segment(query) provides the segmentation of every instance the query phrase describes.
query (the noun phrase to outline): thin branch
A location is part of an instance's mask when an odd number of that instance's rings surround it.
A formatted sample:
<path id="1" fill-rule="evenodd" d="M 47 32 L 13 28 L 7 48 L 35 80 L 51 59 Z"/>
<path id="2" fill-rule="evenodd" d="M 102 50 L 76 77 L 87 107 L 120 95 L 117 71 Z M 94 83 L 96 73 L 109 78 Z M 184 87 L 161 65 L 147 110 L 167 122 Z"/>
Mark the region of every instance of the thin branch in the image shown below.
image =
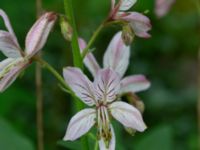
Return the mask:
<path id="1" fill-rule="evenodd" d="M 197 67 L 198 71 L 198 93 L 197 108 L 197 113 L 198 127 L 198 149 L 200 150 L 200 49 L 199 47 L 198 56 L 198 69 Z M 200 4 L 199 0 L 194 1 L 197 2 L 195 4 L 197 8 L 198 19 L 199 17 L 200 19 Z"/>
<path id="2" fill-rule="evenodd" d="M 84 58 L 87 54 L 88 53 L 90 48 L 99 34 L 101 30 L 102 30 L 104 26 L 104 21 L 97 29 L 92 36 L 88 44 L 87 43 L 87 47 L 83 50 L 82 55 L 83 60 Z"/>
<path id="3" fill-rule="evenodd" d="M 197 113 L 198 127 L 198 147 L 200 150 L 200 49 L 199 47 L 198 56 L 198 93 L 197 108 Z"/>
<path id="4" fill-rule="evenodd" d="M 44 150 L 44 141 L 43 137 L 44 139 L 43 123 L 43 100 L 42 83 L 42 72 L 41 68 L 38 63 L 36 66 L 36 91 L 37 99 L 36 103 L 37 115 L 37 136 L 38 146 L 38 150 Z"/>
<path id="5" fill-rule="evenodd" d="M 43 122 L 43 99 L 42 82 L 42 70 L 39 64 L 37 62 L 36 67 L 36 75 L 35 73 L 36 79 L 36 96 L 37 100 L 36 102 L 37 118 L 37 136 L 38 150 L 44 150 L 44 139 Z M 41 14 L 42 12 L 42 0 L 36 0 L 36 14 L 38 19 Z M 39 57 L 41 56 L 41 53 L 40 52 Z"/>

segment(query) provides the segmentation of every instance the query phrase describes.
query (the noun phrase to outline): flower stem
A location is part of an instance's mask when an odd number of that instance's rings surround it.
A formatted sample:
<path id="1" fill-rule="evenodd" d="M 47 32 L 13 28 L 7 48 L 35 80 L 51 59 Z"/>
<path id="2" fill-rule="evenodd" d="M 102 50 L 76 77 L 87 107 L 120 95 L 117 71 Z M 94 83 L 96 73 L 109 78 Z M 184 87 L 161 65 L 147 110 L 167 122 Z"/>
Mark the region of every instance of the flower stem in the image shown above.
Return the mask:
<path id="1" fill-rule="evenodd" d="M 73 29 L 73 34 L 71 43 L 73 55 L 73 58 L 74 66 L 82 69 L 83 67 L 83 63 L 80 50 L 78 42 L 78 34 L 76 28 L 76 24 L 73 11 L 72 0 L 64 0 L 64 4 L 65 14 L 71 25 Z"/>
<path id="2" fill-rule="evenodd" d="M 70 24 L 72 25 L 73 31 L 72 41 L 71 43 L 73 55 L 73 60 L 74 66 L 79 68 L 82 69 L 83 69 L 83 61 L 80 50 L 78 42 L 78 36 L 76 28 L 76 24 L 73 11 L 72 0 L 64 0 L 64 4 L 65 14 L 68 19 Z M 87 136 L 86 136 L 82 138 L 81 137 L 82 147 L 81 149 L 85 150 L 89 150 L 89 148 Z M 76 101 L 75 100 L 76 111 L 79 111 L 84 108 L 84 104 L 80 101 L 74 96 L 73 97 Z"/>
<path id="3" fill-rule="evenodd" d="M 198 128 L 198 149 L 200 149 L 200 49 L 199 47 L 198 56 L 198 93 L 197 108 L 197 114 Z"/>
<path id="4" fill-rule="evenodd" d="M 200 49 L 199 47 L 198 54 L 198 93 L 197 108 L 197 114 L 198 128 L 198 143 L 197 141 L 198 145 L 198 149 L 200 149 Z M 197 8 L 198 19 L 199 17 L 200 19 L 200 4 L 199 0 L 195 0 L 195 4 Z"/>
<path id="5" fill-rule="evenodd" d="M 105 22 L 103 22 L 97 29 L 93 34 L 90 40 L 87 45 L 87 47 L 83 50 L 82 55 L 83 60 L 84 58 L 87 54 L 88 53 L 90 48 L 99 34 L 102 29 L 103 29 Z"/>
<path id="6" fill-rule="evenodd" d="M 74 95 L 71 91 L 71 90 L 67 84 L 66 83 L 62 76 L 55 70 L 52 66 L 42 59 L 38 57 L 33 58 L 38 62 L 39 62 L 42 67 L 45 68 L 53 74 L 56 79 L 60 82 L 61 86 L 65 88 L 69 93 L 70 91 L 70 94 Z"/>
<path id="7" fill-rule="evenodd" d="M 43 150 L 44 148 L 44 141 L 43 136 L 44 138 L 43 123 L 43 99 L 42 82 L 42 71 L 39 65 L 36 65 L 36 95 L 37 99 L 36 103 L 37 115 L 37 134 L 38 146 L 38 150 Z"/>
<path id="8" fill-rule="evenodd" d="M 44 150 L 44 132 L 43 127 L 44 129 L 43 122 L 43 99 L 42 82 L 42 70 L 38 63 L 36 66 L 36 74 L 35 72 L 36 80 L 36 100 L 37 98 L 36 102 L 37 122 L 37 136 L 38 150 Z M 36 0 L 36 14 L 38 19 L 41 14 L 42 12 L 42 0 Z M 38 57 L 42 56 L 41 55 L 41 53 L 37 54 L 39 55 Z"/>
<path id="9" fill-rule="evenodd" d="M 110 21 L 107 19 L 105 19 L 96 30 L 93 34 L 88 43 L 86 48 L 83 50 L 82 55 L 82 59 L 84 59 L 87 54 L 89 51 L 89 50 L 99 34 L 104 27 L 115 24 L 125 24 L 125 22 L 116 20 L 117 21 L 113 20 L 115 21 Z"/>
<path id="10" fill-rule="evenodd" d="M 98 150 L 98 141 L 96 139 L 94 150 Z"/>

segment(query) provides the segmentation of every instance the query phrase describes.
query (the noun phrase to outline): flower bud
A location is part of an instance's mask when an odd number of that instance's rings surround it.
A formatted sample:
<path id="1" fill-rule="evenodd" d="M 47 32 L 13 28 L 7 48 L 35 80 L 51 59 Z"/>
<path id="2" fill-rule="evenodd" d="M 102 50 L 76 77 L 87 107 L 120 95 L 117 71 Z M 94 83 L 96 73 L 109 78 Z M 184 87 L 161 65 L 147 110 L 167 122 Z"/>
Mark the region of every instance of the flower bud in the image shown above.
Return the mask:
<path id="1" fill-rule="evenodd" d="M 125 127 L 125 130 L 132 136 L 134 136 L 136 132 L 136 129 L 132 129 L 132 128 Z"/>
<path id="2" fill-rule="evenodd" d="M 32 27 L 28 33 L 26 39 L 25 46 L 26 44 L 26 54 L 30 57 L 31 57 L 36 54 L 39 50 L 43 48 L 44 44 L 45 44 L 49 34 L 54 25 L 55 22 L 57 18 L 57 15 L 53 12 L 48 12 L 46 13 L 40 17 Z"/>
<path id="3" fill-rule="evenodd" d="M 134 35 L 135 36 L 133 31 L 130 25 L 128 24 L 124 26 L 123 25 L 122 34 L 122 38 L 124 42 L 126 45 L 130 45 L 134 39 Z"/>
<path id="4" fill-rule="evenodd" d="M 72 39 L 73 34 L 73 30 L 71 26 L 67 20 L 64 16 L 60 16 L 60 22 L 61 32 L 63 36 L 67 41 L 71 41 Z"/>
<path id="5" fill-rule="evenodd" d="M 126 94 L 128 101 L 133 105 L 142 113 L 144 112 L 145 106 L 143 102 L 142 102 L 138 96 L 133 93 L 129 93 L 127 94 Z"/>

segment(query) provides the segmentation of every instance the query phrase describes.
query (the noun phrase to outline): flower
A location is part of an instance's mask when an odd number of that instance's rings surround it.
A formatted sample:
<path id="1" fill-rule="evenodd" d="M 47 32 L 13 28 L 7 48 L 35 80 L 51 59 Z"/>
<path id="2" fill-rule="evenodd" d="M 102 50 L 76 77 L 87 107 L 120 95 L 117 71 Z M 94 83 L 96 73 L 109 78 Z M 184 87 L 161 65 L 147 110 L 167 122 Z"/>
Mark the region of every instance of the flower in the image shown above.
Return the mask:
<path id="1" fill-rule="evenodd" d="M 80 69 L 71 67 L 65 68 L 63 72 L 65 80 L 74 92 L 83 102 L 89 106 L 95 106 L 95 108 L 91 108 L 85 109 L 77 113 L 70 121 L 65 135 L 64 140 L 75 140 L 89 131 L 91 127 L 97 124 L 98 135 L 99 139 L 99 144 L 100 150 L 115 150 L 115 137 L 114 130 L 111 124 L 111 116 L 112 116 L 121 123 L 127 129 L 136 130 L 141 132 L 145 130 L 146 126 L 143 121 L 142 117 L 138 109 L 133 106 L 121 101 L 116 101 L 120 96 L 120 95 L 131 92 L 138 92 L 146 89 L 150 87 L 150 82 L 142 75 L 136 75 L 122 78 L 127 68 L 129 63 L 130 51 L 130 46 L 126 46 L 123 41 L 121 36 L 122 32 L 118 32 L 114 37 L 110 43 L 104 55 L 104 67 L 102 70 L 100 67 L 92 53 L 88 53 L 85 58 L 84 62 L 86 66 L 92 74 L 94 78 L 94 82 L 93 83 L 84 75 Z M 80 49 L 83 50 L 86 46 L 86 42 L 80 38 L 79 43 Z"/>
<path id="2" fill-rule="evenodd" d="M 129 24 L 132 28 L 132 29 L 137 36 L 143 38 L 149 38 L 150 36 L 151 35 L 147 32 L 151 29 L 151 24 L 149 18 L 140 13 L 136 12 L 124 12 L 130 9 L 137 1 L 138 0 L 119 0 L 119 3 L 115 5 L 115 0 L 111 0 L 111 9 L 109 19 L 114 20 L 121 20 L 129 23 Z"/>
<path id="3" fill-rule="evenodd" d="M 66 82 L 71 88 L 74 92 L 83 102 L 89 106 L 96 106 L 93 108 L 87 108 L 82 110 L 72 117 L 70 121 L 65 135 L 63 140 L 68 140 L 73 141 L 77 139 L 89 131 L 95 124 L 97 125 L 99 145 L 100 150 L 115 150 L 115 137 L 114 130 L 111 124 L 111 116 L 121 123 L 124 127 L 134 129 L 141 132 L 145 130 L 146 126 L 139 111 L 133 106 L 121 101 L 115 101 L 119 92 L 121 84 L 122 85 L 119 74 L 113 70 L 108 68 L 106 69 L 100 69 L 95 76 L 93 83 L 86 77 L 80 69 L 73 67 L 64 68 L 63 74 Z"/>
<path id="4" fill-rule="evenodd" d="M 117 72 L 121 78 L 123 77 L 127 69 L 129 64 L 130 52 L 130 46 L 125 45 L 122 39 L 122 32 L 118 32 L 113 38 L 110 43 L 104 55 L 103 60 L 103 68 L 110 68 Z M 150 87 L 150 83 L 146 78 L 144 75 L 132 75 L 122 79 L 120 89 L 120 93 L 123 94 L 131 92 L 137 92 L 145 90 L 149 88 Z M 94 78 L 100 68 L 100 67 L 92 53 L 88 53 L 84 59 L 84 63 L 93 76 Z M 79 45 L 81 50 L 83 50 L 86 46 L 86 44 L 84 40 L 80 38 L 79 41 Z"/>
<path id="5" fill-rule="evenodd" d="M 175 1 L 176 0 L 156 0 L 155 7 L 155 14 L 156 14 L 158 18 L 160 18 L 166 15 Z"/>
<path id="6" fill-rule="evenodd" d="M 2 92 L 6 89 L 14 82 L 17 77 L 31 62 L 31 60 L 36 53 L 43 47 L 46 42 L 48 36 L 57 18 L 56 14 L 52 12 L 48 12 L 41 16 L 35 23 L 29 31 L 26 37 L 25 46 L 25 51 L 23 51 L 20 47 L 14 32 L 11 25 L 8 17 L 4 11 L 0 9 L 0 15 L 3 19 L 6 27 L 8 31 L 6 31 L 0 30 L 0 50 L 7 58 L 4 60 L 0 62 L 0 92 Z"/>

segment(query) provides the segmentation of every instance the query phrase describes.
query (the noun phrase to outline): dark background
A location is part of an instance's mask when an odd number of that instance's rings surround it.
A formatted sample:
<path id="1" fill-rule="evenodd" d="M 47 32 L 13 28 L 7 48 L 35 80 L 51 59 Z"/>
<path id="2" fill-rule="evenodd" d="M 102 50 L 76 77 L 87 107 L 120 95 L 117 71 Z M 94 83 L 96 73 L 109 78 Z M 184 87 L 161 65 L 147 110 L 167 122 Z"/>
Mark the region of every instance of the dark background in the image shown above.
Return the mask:
<path id="1" fill-rule="evenodd" d="M 136 133 L 134 137 L 127 134 L 122 126 L 116 123 L 115 128 L 117 136 L 117 150 L 197 150 L 197 75 L 198 49 L 200 46 L 200 20 L 197 15 L 195 0 L 177 0 L 168 14 L 161 19 L 157 19 L 154 13 L 154 0 L 138 0 L 137 4 L 131 10 L 142 12 L 149 10 L 147 16 L 151 19 L 153 28 L 151 31 L 152 38 L 148 39 L 144 39 L 136 38 L 132 46 L 130 65 L 127 74 L 145 74 L 152 83 L 151 88 L 147 91 L 142 92 L 138 94 L 145 104 L 144 120 L 149 128 L 143 133 Z M 36 149 L 36 119 L 35 72 L 35 63 L 31 67 L 26 70 L 24 75 L 15 82 L 10 88 L 0 95 L 0 150 L 31 150 Z M 64 137 L 68 121 L 73 114 L 73 101 L 69 95 L 61 91 L 55 78 L 44 69 L 43 76 L 44 108 L 45 144 L 46 150 L 64 150 L 63 143 L 58 142 Z M 73 0 L 74 8 L 78 29 L 79 35 L 88 40 L 95 29 L 108 14 L 110 6 L 110 0 Z M 35 4 L 35 0 L 0 0 L 0 7 L 7 12 L 22 48 L 24 45 L 24 40 L 27 32 L 34 22 L 36 17 Z M 70 48 L 69 43 L 65 41 L 60 33 L 59 25 L 57 24 L 54 30 L 51 34 L 43 51 L 43 58 L 51 64 L 61 73 L 63 66 L 72 65 L 72 54 Z M 116 31 L 120 30 L 120 27 L 113 26 L 104 29 L 95 42 L 96 51 L 94 52 L 100 64 L 102 64 L 102 56 L 109 42 Z M 43 9 L 63 13 L 63 0 L 43 0 Z M 0 28 L 5 29 L 2 19 L 0 21 Z M 1 60 L 5 57 L 0 55 Z"/>

